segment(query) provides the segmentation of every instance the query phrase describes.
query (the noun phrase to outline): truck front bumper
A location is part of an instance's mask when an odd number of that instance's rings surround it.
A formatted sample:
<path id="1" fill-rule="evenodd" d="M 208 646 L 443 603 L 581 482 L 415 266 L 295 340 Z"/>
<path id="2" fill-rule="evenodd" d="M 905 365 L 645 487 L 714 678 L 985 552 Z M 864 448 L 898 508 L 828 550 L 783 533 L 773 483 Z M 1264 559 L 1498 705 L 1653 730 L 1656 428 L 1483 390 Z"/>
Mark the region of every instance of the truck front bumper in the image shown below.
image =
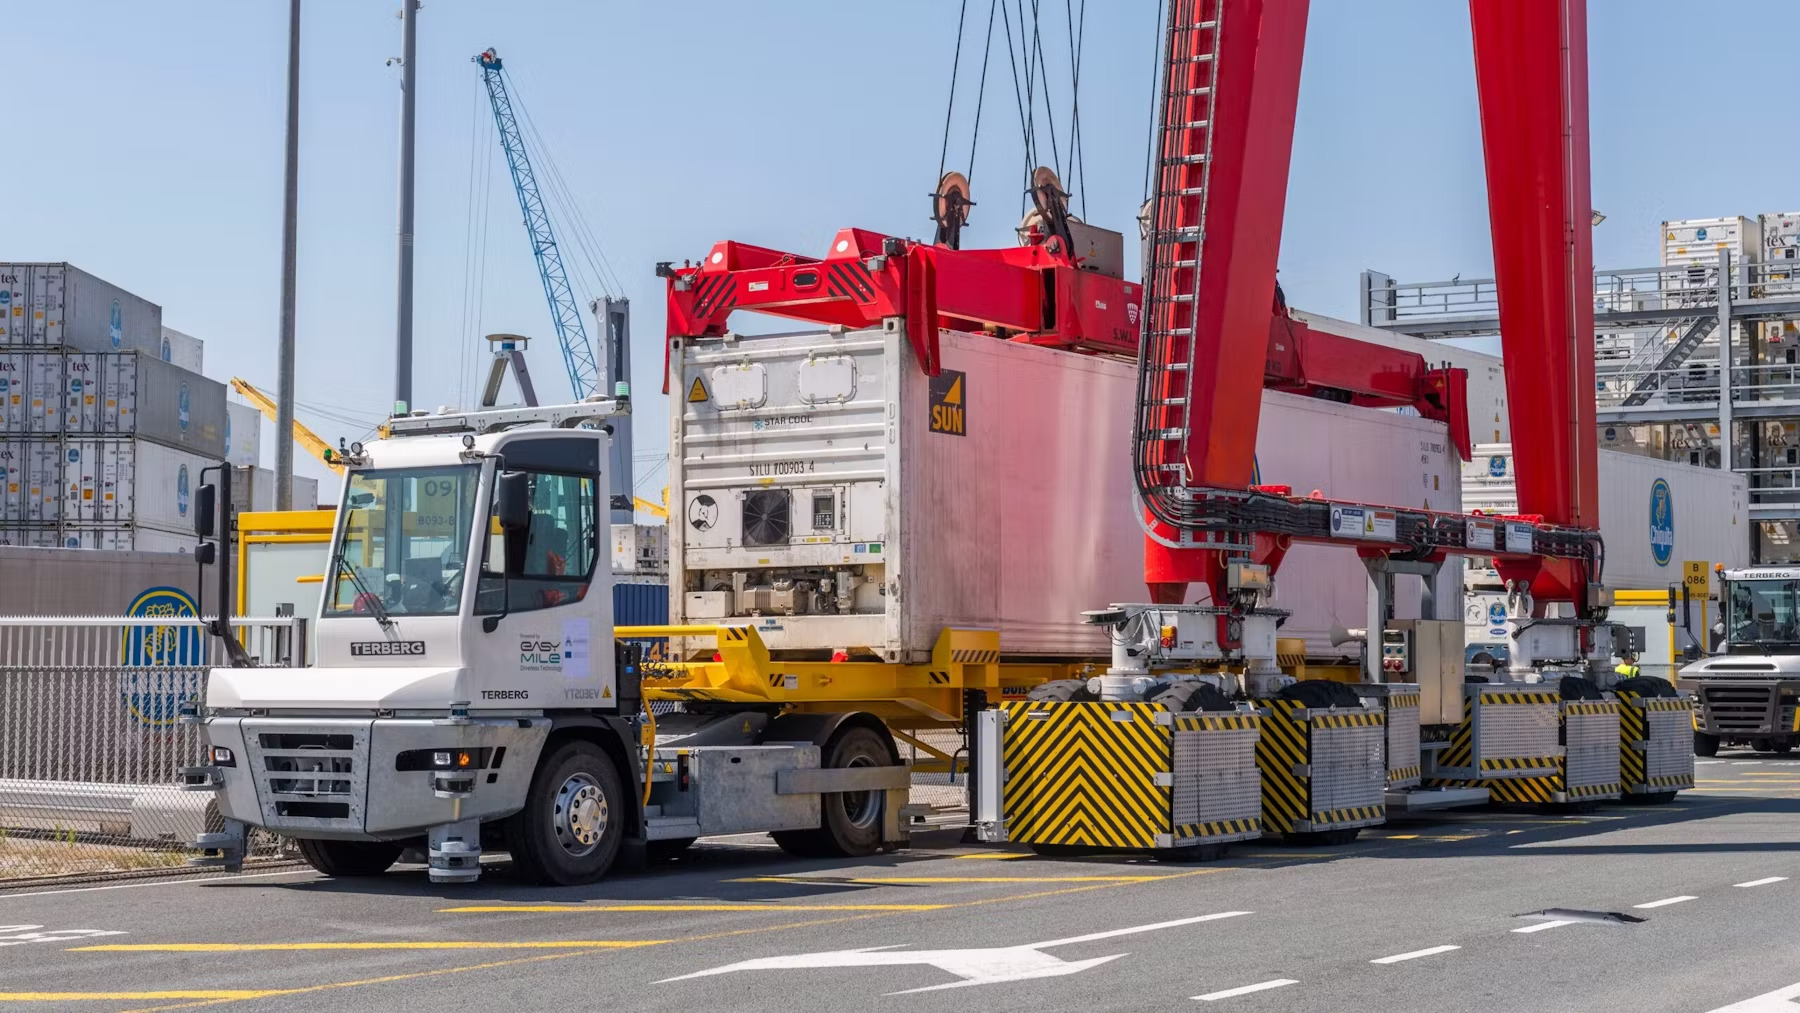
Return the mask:
<path id="1" fill-rule="evenodd" d="M 228 763 L 213 749 L 213 764 L 184 771 L 188 788 L 215 792 L 224 818 L 294 837 L 351 840 L 402 840 L 424 836 L 431 828 L 447 824 L 498 819 L 520 810 L 551 723 L 547 718 L 462 719 L 210 717 L 203 724 L 207 745 L 228 750 Z M 435 754 L 447 754 L 450 765 L 434 764 Z"/>

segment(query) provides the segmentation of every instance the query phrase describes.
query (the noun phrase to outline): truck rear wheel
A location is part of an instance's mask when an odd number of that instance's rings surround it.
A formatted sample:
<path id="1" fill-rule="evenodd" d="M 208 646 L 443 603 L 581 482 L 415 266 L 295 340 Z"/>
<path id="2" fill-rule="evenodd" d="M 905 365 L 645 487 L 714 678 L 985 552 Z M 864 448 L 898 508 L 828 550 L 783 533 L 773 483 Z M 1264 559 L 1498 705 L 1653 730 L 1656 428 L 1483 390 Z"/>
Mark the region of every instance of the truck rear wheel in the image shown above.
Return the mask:
<path id="1" fill-rule="evenodd" d="M 403 847 L 398 844 L 333 840 L 298 839 L 294 842 L 303 859 L 319 873 L 336 878 L 353 878 L 383 875 L 399 858 Z"/>
<path id="2" fill-rule="evenodd" d="M 598 881 L 610 869 L 622 845 L 629 809 L 616 766 L 603 750 L 591 742 L 577 740 L 564 743 L 539 764 L 523 809 L 506 822 L 506 839 L 515 867 L 527 878 L 542 884 L 577 885 Z"/>
<path id="3" fill-rule="evenodd" d="M 1716 757 L 1720 747 L 1720 736 L 1694 731 L 1694 754 L 1703 757 Z"/>
<path id="4" fill-rule="evenodd" d="M 876 853 L 881 847 L 884 793 L 879 791 L 828 793 L 821 795 L 821 826 L 817 828 L 774 832 L 770 835 L 783 850 L 800 857 L 862 857 Z M 853 725 L 843 729 L 831 739 L 824 753 L 822 766 L 828 769 L 895 765 L 895 761 L 883 736 L 865 726 Z"/>

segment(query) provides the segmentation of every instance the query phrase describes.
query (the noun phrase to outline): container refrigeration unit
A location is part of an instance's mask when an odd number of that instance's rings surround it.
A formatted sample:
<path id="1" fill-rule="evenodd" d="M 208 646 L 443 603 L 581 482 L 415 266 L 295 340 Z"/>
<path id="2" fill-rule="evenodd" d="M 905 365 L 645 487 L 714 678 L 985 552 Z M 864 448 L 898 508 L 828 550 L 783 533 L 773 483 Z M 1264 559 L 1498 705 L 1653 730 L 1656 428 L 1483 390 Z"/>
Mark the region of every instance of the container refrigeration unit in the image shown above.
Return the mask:
<path id="1" fill-rule="evenodd" d="M 939 337 L 945 369 L 936 378 L 919 371 L 903 332 L 879 327 L 775 336 L 683 340 L 671 353 L 670 390 L 678 410 L 671 447 L 671 619 L 675 624 L 750 620 L 773 652 L 834 650 L 908 663 L 924 661 L 947 626 L 995 629 L 1006 656 L 1104 657 L 1109 649 L 1104 628 L 1085 624 L 1081 613 L 1101 602 L 1142 600 L 1144 543 L 1132 495 L 1130 437 L 1137 364 L 945 330 Z M 1442 423 L 1299 396 L 1265 392 L 1258 442 L 1258 480 L 1374 504 L 1457 508 L 1459 464 Z M 1277 608 L 1293 610 L 1280 635 L 1305 639 L 1309 654 L 1341 656 L 1331 642 L 1332 625 L 1362 626 L 1369 580 L 1354 554 L 1301 545 L 1277 574 Z M 1406 578 L 1395 611 L 1417 616 L 1418 578 Z"/>

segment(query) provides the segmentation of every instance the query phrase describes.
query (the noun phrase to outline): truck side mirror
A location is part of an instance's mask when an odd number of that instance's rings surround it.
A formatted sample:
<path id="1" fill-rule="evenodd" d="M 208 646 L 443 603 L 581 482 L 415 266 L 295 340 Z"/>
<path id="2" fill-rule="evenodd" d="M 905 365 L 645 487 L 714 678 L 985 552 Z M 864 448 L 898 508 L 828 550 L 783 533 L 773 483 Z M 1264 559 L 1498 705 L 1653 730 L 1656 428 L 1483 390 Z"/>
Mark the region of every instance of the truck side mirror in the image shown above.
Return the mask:
<path id="1" fill-rule="evenodd" d="M 204 539 L 214 536 L 217 510 L 217 486 L 211 483 L 206 483 L 199 486 L 196 496 L 194 520 L 194 529 L 197 537 Z"/>
<path id="2" fill-rule="evenodd" d="M 528 529 L 530 522 L 530 475 L 522 472 L 506 472 L 499 476 L 496 494 L 496 513 L 500 527 L 507 533 L 520 532 Z"/>

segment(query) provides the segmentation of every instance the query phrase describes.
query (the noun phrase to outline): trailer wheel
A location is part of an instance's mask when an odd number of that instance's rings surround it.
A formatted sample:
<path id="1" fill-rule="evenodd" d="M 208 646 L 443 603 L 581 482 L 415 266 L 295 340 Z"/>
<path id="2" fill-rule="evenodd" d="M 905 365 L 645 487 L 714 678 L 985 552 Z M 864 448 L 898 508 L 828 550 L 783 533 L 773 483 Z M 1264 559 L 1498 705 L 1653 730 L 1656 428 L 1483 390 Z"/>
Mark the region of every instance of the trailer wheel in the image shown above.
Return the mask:
<path id="1" fill-rule="evenodd" d="M 384 874 L 399 858 L 403 847 L 397 844 L 332 840 L 297 839 L 295 844 L 303 859 L 319 873 L 336 878 L 353 878 L 378 876 Z"/>
<path id="2" fill-rule="evenodd" d="M 1751 745 L 1756 752 L 1763 753 L 1773 752 L 1775 748 L 1773 740 L 1768 738 L 1753 739 Z"/>
<path id="3" fill-rule="evenodd" d="M 1772 740 L 1769 751 L 1778 755 L 1785 755 L 1791 752 L 1794 747 L 1792 740 L 1784 739 Z"/>
<path id="4" fill-rule="evenodd" d="M 1698 731 L 1694 731 L 1694 753 L 1699 756 L 1708 758 L 1716 756 L 1719 750 L 1721 741 L 1719 736 Z"/>
<path id="5" fill-rule="evenodd" d="M 791 854 L 803 857 L 864 857 L 880 851 L 884 800 L 884 793 L 879 791 L 828 793 L 821 795 L 821 827 L 802 830 L 777 831 L 770 834 L 781 848 Z M 866 726 L 851 725 L 840 729 L 824 750 L 822 767 L 829 769 L 890 766 L 896 763 L 883 736 Z"/>
<path id="6" fill-rule="evenodd" d="M 577 740 L 564 743 L 539 763 L 523 809 L 506 822 L 506 837 L 515 867 L 529 880 L 553 885 L 580 885 L 598 880 L 610 869 L 621 847 L 629 808 L 616 767 L 606 753 L 593 743 Z"/>

